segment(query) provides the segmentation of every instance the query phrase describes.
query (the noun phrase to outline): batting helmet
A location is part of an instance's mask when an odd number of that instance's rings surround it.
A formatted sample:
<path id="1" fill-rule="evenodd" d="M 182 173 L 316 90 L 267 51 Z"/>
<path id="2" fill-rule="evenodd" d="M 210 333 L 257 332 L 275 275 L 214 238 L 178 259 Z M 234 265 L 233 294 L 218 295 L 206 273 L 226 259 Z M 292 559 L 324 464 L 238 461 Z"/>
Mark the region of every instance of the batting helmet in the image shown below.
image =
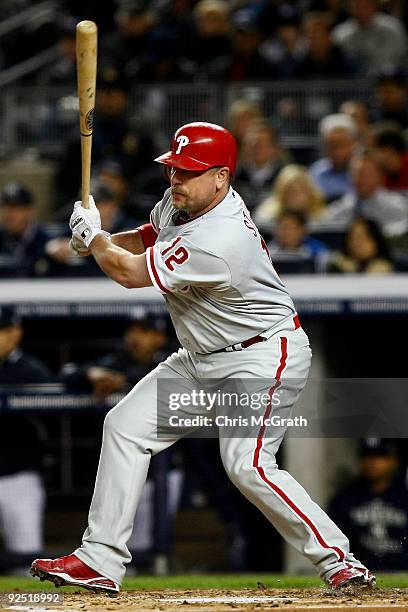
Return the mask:
<path id="1" fill-rule="evenodd" d="M 171 150 L 155 159 L 154 161 L 173 167 L 186 170 L 201 171 L 220 166 L 228 167 L 233 176 L 235 172 L 237 153 L 236 141 L 230 132 L 221 126 L 215 124 L 202 122 L 193 122 L 180 127 L 175 133 L 171 143 Z"/>

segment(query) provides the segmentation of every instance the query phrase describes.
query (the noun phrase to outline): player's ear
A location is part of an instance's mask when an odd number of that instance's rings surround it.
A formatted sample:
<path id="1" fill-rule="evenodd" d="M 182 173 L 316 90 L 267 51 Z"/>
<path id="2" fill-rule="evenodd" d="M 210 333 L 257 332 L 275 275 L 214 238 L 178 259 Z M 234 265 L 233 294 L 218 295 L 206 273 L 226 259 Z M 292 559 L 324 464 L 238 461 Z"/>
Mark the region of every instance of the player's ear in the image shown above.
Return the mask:
<path id="1" fill-rule="evenodd" d="M 229 168 L 227 167 L 221 167 L 217 169 L 217 184 L 218 188 L 222 188 L 225 184 L 229 182 L 230 172 Z"/>

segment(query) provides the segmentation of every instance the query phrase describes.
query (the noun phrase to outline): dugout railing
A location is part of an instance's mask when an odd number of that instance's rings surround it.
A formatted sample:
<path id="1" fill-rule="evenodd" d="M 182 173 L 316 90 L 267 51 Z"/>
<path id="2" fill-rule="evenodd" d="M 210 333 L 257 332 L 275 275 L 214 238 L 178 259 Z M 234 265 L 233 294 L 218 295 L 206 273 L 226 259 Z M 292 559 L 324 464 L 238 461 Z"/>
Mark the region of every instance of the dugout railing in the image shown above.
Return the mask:
<path id="1" fill-rule="evenodd" d="M 316 147 L 318 140 L 318 123 L 323 116 L 337 111 L 342 102 L 349 100 L 363 101 L 370 107 L 375 106 L 374 82 L 367 79 L 350 80 L 310 81 L 281 81 L 225 83 L 144 84 L 139 87 L 136 83 L 130 93 L 128 115 L 135 123 L 153 131 L 166 147 L 170 134 L 183 123 L 196 120 L 226 123 L 230 106 L 237 98 L 257 102 L 280 136 L 283 145 L 292 149 L 306 149 Z M 68 88 L 37 86 L 5 86 L 2 91 L 0 128 L 2 153 L 17 153 L 29 150 L 33 156 L 38 152 L 54 153 L 60 149 L 65 139 L 77 129 L 78 117 L 78 102 L 75 86 Z M 94 119 L 98 123 L 97 111 Z"/>

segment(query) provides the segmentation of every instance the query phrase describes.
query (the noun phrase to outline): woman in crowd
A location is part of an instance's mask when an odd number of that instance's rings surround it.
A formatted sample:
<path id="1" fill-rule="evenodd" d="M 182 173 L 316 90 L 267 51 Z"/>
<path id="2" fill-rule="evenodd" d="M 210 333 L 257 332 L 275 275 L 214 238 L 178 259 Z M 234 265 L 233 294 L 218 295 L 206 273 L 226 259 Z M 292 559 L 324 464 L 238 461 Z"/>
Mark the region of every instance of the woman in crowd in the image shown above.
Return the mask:
<path id="1" fill-rule="evenodd" d="M 347 231 L 344 240 L 344 246 L 341 252 L 335 252 L 328 261 L 327 270 L 330 273 L 353 273 L 376 274 L 386 274 L 394 272 L 394 268 L 387 243 L 379 227 L 376 222 L 359 217 L 355 219 Z"/>
<path id="2" fill-rule="evenodd" d="M 275 223 L 277 217 L 284 211 L 292 211 L 300 213 L 305 216 L 308 222 L 311 223 L 320 216 L 325 207 L 325 201 L 323 196 L 316 186 L 305 168 L 302 166 L 294 164 L 289 164 L 281 170 L 275 182 L 273 191 L 271 196 L 261 202 L 254 212 L 254 221 L 261 230 L 270 233 Z"/>

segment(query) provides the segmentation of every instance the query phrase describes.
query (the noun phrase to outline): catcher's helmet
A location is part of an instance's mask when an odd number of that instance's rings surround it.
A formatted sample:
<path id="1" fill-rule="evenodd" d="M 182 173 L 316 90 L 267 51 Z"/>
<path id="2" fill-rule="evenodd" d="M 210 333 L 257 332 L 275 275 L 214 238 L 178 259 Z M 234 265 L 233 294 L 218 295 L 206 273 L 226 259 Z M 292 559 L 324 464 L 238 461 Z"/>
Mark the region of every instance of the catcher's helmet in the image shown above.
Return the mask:
<path id="1" fill-rule="evenodd" d="M 155 159 L 154 161 L 177 168 L 187 170 L 202 171 L 219 166 L 227 166 L 233 176 L 235 172 L 237 153 L 236 141 L 230 132 L 221 126 L 215 124 L 202 122 L 193 122 L 180 127 L 175 133 L 171 143 L 171 150 Z"/>

